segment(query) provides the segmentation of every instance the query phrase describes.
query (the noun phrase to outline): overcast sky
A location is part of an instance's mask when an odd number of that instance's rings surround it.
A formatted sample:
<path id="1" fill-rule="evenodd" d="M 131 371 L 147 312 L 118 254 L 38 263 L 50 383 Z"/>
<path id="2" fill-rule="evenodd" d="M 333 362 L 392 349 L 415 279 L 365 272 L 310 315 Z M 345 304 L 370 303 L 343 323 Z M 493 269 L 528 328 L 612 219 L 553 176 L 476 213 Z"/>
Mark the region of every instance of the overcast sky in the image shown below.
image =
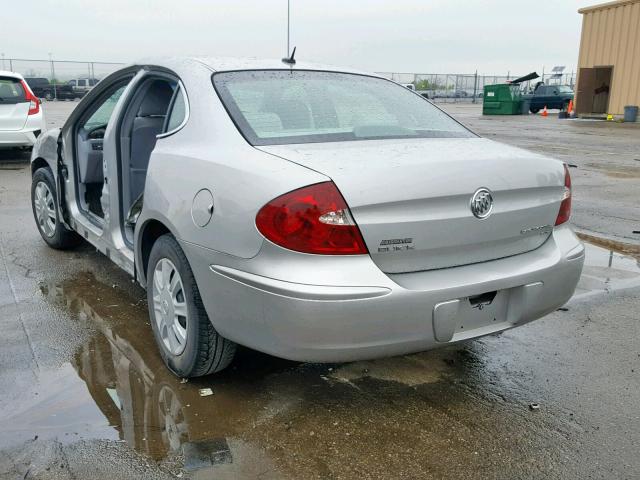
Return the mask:
<path id="1" fill-rule="evenodd" d="M 592 0 L 547 0 L 527 1 L 493 0 L 341 0 L 291 0 L 291 43 L 299 48 L 297 57 L 305 60 L 342 65 L 378 72 L 470 73 L 477 69 L 481 73 L 491 74 L 540 72 L 544 64 L 548 72 L 553 65 L 566 65 L 568 72 L 575 68 L 578 53 L 581 19 L 577 8 L 599 2 Z M 21 7 L 14 2 L 14 8 L 3 8 L 0 20 L 0 50 L 6 57 L 29 58 L 47 58 L 49 51 L 57 59 L 129 62 L 139 57 L 154 55 L 210 55 L 219 56 L 282 57 L 286 47 L 286 0 L 31 0 Z"/>

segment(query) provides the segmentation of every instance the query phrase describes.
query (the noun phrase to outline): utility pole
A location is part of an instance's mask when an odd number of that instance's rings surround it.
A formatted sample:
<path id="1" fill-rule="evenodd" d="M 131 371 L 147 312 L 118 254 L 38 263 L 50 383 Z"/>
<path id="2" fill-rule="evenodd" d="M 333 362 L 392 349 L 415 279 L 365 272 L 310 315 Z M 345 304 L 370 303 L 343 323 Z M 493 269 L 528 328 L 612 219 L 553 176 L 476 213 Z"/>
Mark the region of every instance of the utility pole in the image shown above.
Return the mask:
<path id="1" fill-rule="evenodd" d="M 5 54 L 3 53 L 1 53 L 2 61 L 2 69 L 5 70 Z"/>

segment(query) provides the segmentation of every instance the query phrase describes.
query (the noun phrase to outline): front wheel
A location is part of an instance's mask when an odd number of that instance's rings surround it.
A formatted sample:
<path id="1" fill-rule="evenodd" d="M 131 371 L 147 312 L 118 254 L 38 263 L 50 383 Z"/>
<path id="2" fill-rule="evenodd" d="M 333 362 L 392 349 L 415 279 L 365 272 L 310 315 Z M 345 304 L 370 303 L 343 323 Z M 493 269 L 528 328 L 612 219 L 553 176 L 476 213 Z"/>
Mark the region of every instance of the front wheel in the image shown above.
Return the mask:
<path id="1" fill-rule="evenodd" d="M 40 168 L 34 174 L 32 178 L 31 199 L 33 214 L 40 234 L 45 242 L 51 247 L 55 249 L 65 249 L 73 247 L 79 244 L 81 239 L 76 233 L 66 228 L 60 221 L 60 216 L 57 203 L 55 181 L 52 173 L 49 168 Z"/>
<path id="2" fill-rule="evenodd" d="M 150 255 L 147 273 L 147 294 L 151 324 L 162 357 L 169 369 L 179 376 L 184 378 L 201 376 L 224 370 L 231 362 L 235 354 L 236 344 L 222 337 L 215 329 L 209 319 L 203 304 L 193 273 L 181 247 L 172 235 L 167 234 L 160 237 L 153 246 Z"/>

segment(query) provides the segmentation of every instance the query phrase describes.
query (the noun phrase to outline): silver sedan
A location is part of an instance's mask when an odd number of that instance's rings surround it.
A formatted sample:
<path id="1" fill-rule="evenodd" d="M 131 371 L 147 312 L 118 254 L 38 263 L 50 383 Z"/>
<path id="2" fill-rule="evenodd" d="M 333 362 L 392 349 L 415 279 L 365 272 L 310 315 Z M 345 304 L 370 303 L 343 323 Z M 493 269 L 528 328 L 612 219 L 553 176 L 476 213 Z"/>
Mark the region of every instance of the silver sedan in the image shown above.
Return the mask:
<path id="1" fill-rule="evenodd" d="M 204 375 L 224 369 L 232 360 L 236 343 L 287 359 L 317 362 L 340 362 L 416 352 L 505 330 L 544 316 L 566 302 L 574 292 L 584 261 L 584 248 L 570 228 L 571 184 L 567 167 L 556 160 L 480 138 L 420 95 L 376 75 L 309 64 L 200 58 L 145 61 L 123 68 L 103 80 L 80 102 L 63 127 L 40 135 L 32 155 L 34 217 L 44 241 L 54 248 L 67 248 L 87 240 L 147 288 L 151 325 L 161 353 L 170 370 L 183 377 Z"/>

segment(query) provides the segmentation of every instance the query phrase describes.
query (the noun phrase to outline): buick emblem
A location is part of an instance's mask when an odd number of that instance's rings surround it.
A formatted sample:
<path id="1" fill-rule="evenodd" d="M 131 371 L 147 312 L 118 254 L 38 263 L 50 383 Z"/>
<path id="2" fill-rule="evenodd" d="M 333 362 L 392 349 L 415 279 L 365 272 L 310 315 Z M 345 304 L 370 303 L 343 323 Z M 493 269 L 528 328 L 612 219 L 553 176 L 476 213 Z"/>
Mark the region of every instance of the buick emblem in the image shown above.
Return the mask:
<path id="1" fill-rule="evenodd" d="M 471 211 L 476 218 L 482 219 L 486 218 L 491 214 L 493 206 L 493 200 L 491 192 L 485 188 L 479 188 L 473 195 L 470 202 L 470 207 Z"/>

